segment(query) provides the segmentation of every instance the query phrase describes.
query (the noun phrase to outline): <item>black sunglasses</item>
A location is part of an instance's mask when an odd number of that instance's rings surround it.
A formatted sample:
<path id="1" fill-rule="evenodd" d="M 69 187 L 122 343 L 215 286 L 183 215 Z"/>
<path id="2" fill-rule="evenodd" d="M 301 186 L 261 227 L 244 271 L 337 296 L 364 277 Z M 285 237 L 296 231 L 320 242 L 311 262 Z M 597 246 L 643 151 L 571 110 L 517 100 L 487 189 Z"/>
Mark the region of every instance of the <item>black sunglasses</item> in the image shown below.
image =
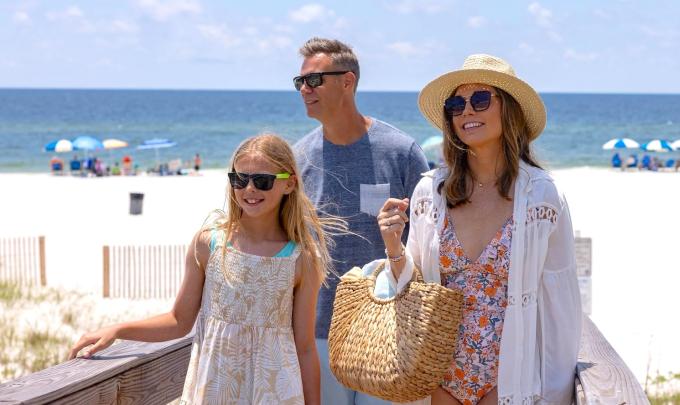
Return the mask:
<path id="1" fill-rule="evenodd" d="M 470 104 L 475 112 L 485 111 L 489 108 L 492 97 L 496 95 L 487 90 L 479 90 L 481 91 L 476 91 L 470 96 L 469 100 Z M 467 101 L 463 96 L 452 96 L 445 100 L 444 107 L 445 112 L 448 117 L 459 116 L 464 112 Z"/>
<path id="2" fill-rule="evenodd" d="M 259 190 L 264 191 L 271 190 L 276 179 L 287 179 L 290 177 L 290 173 L 265 174 L 261 173 L 257 173 L 253 174 L 237 172 L 229 172 L 228 175 L 231 186 L 235 189 L 242 189 L 246 188 L 250 180 L 252 179 L 254 187 Z"/>
<path id="3" fill-rule="evenodd" d="M 305 82 L 309 88 L 315 88 L 323 84 L 323 75 L 340 75 L 350 72 L 348 71 L 332 71 L 330 72 L 318 72 L 310 73 L 306 75 L 302 76 L 297 76 L 293 78 L 293 82 L 296 90 L 299 91 L 302 87 Z"/>

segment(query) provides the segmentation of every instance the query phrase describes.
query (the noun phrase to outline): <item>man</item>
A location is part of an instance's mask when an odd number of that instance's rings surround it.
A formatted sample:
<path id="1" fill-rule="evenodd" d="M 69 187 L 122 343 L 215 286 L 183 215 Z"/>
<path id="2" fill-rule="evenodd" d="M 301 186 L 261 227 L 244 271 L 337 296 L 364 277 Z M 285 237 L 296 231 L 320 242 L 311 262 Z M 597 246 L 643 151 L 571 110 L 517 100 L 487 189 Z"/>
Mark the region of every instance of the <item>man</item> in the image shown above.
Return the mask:
<path id="1" fill-rule="evenodd" d="M 301 47 L 300 54 L 304 59 L 299 76 L 294 79 L 295 87 L 301 94 L 308 116 L 320 121 L 321 125 L 296 143 L 294 148 L 305 190 L 321 213 L 339 216 L 348 221 L 350 230 L 357 235 L 346 235 L 335 238 L 336 245 L 332 251 L 336 274 L 341 275 L 354 266 L 361 266 L 373 260 L 386 257 L 376 218 L 377 213 L 389 197 L 401 198 L 410 197 L 422 173 L 428 170 L 427 160 L 417 143 L 398 129 L 374 118 L 362 115 L 356 107 L 355 94 L 359 78 L 358 60 L 350 47 L 337 40 L 312 38 Z M 329 369 L 327 340 L 336 288 L 340 279 L 332 276 L 328 281 L 329 287 L 320 289 L 317 309 L 316 336 L 321 365 L 322 404 L 384 404 L 388 402 L 349 390 L 338 383 Z"/>

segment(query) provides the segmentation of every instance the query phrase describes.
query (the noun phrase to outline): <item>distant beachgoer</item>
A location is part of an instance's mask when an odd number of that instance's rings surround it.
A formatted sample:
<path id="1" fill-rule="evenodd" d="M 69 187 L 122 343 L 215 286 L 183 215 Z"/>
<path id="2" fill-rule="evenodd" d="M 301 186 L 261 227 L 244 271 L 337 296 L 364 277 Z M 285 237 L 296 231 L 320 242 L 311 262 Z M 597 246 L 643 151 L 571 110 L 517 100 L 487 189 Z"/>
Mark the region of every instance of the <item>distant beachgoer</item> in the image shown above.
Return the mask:
<path id="1" fill-rule="evenodd" d="M 50 163 L 50 168 L 52 172 L 52 174 L 59 175 L 63 174 L 64 163 L 62 159 L 56 156 L 55 156 L 51 158 Z"/>
<path id="2" fill-rule="evenodd" d="M 111 175 L 116 176 L 122 175 L 121 174 L 121 169 L 119 165 L 119 162 L 116 161 L 114 164 L 113 168 L 111 168 Z"/>
<path id="3" fill-rule="evenodd" d="M 299 182 L 293 153 L 289 145 L 279 136 L 266 134 L 247 139 L 234 152 L 228 175 L 228 211 L 220 212 L 196 233 L 188 249 L 184 279 L 172 310 L 152 318 L 105 327 L 95 332 L 84 334 L 70 350 L 69 358 L 74 358 L 82 348 L 93 345 L 84 351 L 86 358 L 109 346 L 117 339 L 144 341 L 162 341 L 179 338 L 190 332 L 196 321 L 196 330 L 188 369 L 180 404 L 320 404 L 319 363 L 314 336 L 314 313 L 318 291 L 332 263 L 327 248 L 329 227 L 336 230 L 346 229 L 345 222 L 335 218 L 319 218 Z"/>
<path id="4" fill-rule="evenodd" d="M 469 56 L 461 69 L 439 76 L 424 87 L 418 101 L 421 112 L 432 125 L 443 132 L 445 166 L 425 174 L 410 199 L 388 199 L 378 216 L 378 223 L 386 246 L 387 268 L 394 291 L 401 291 L 412 277 L 415 265 L 420 269 L 425 280 L 462 291 L 466 303 L 454 356 L 449 369 L 432 395 L 432 403 L 532 404 L 536 403 L 571 404 L 581 331 L 582 316 L 574 250 L 574 235 L 567 203 L 548 173 L 539 167 L 530 145 L 543 131 L 546 121 L 546 111 L 540 96 L 530 85 L 518 78 L 507 62 L 494 56 L 478 54 Z M 406 248 L 402 245 L 401 236 L 408 218 L 404 211 L 410 203 L 412 207 L 409 222 L 411 227 Z"/>
<path id="5" fill-rule="evenodd" d="M 82 173 L 82 164 L 77 155 L 74 155 L 73 159 L 70 162 L 70 170 L 72 175 L 78 174 Z"/>
<path id="6" fill-rule="evenodd" d="M 652 161 L 651 157 L 647 154 L 646 154 L 642 157 L 640 165 L 640 169 L 646 169 L 651 170 L 651 165 Z"/>
<path id="7" fill-rule="evenodd" d="M 199 155 L 197 152 L 194 158 L 194 168 L 197 173 L 199 171 L 202 164 L 202 160 Z"/>
<path id="8" fill-rule="evenodd" d="M 623 167 L 622 166 L 622 160 L 618 152 L 616 152 L 613 156 L 611 161 L 612 165 L 612 167 L 617 168 Z"/>
<path id="9" fill-rule="evenodd" d="M 312 38 L 301 47 L 300 54 L 304 58 L 299 75 L 293 79 L 295 88 L 300 94 L 308 115 L 322 124 L 297 142 L 294 147 L 305 189 L 316 206 L 328 213 L 348 219 L 350 228 L 353 234 L 335 238 L 335 245 L 331 253 L 338 266 L 338 272 L 341 276 L 351 268 L 384 256 L 384 248 L 379 232 L 374 225 L 375 217 L 385 199 L 391 196 L 401 198 L 410 196 L 422 172 L 428 171 L 426 158 L 420 147 L 413 139 L 394 127 L 377 119 L 362 115 L 357 109 L 355 95 L 359 78 L 359 62 L 351 47 L 337 40 Z M 336 289 L 339 279 L 334 277 L 329 280 L 328 287 L 321 289 L 317 311 L 316 336 L 321 362 L 322 403 L 330 405 L 341 404 L 384 404 L 388 402 L 342 387 L 330 371 L 328 355 L 328 335 Z"/>
<path id="10" fill-rule="evenodd" d="M 132 159 L 129 155 L 125 155 L 122 159 L 122 174 L 128 176 L 126 175 L 131 175 L 133 174 L 132 169 Z"/>
<path id="11" fill-rule="evenodd" d="M 631 154 L 627 159 L 626 164 L 627 168 L 636 168 L 638 164 L 638 158 L 636 154 Z"/>

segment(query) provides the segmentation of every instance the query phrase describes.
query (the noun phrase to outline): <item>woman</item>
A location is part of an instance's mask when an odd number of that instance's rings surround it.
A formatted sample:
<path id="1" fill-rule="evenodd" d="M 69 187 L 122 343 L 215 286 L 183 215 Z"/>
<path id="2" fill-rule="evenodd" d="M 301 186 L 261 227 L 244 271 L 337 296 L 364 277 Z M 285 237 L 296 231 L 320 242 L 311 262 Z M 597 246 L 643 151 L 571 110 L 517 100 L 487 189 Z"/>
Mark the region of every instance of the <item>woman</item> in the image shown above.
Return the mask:
<path id="1" fill-rule="evenodd" d="M 400 291 L 412 277 L 414 265 L 421 269 L 425 280 L 463 290 L 465 301 L 459 337 L 450 369 L 431 398 L 433 404 L 524 404 L 535 403 L 570 404 L 581 329 L 580 296 L 576 277 L 572 227 L 567 204 L 550 177 L 537 163 L 529 145 L 544 129 L 546 118 L 544 105 L 536 91 L 516 76 L 511 66 L 500 58 L 487 55 L 473 55 L 467 58 L 461 69 L 442 75 L 425 86 L 419 97 L 419 107 L 428 121 L 443 131 L 445 167 L 426 173 L 416 188 L 411 199 L 410 230 L 406 249 L 401 245 L 400 238 L 405 225 L 408 200 L 389 199 L 377 217 L 388 255 L 390 282 Z"/>

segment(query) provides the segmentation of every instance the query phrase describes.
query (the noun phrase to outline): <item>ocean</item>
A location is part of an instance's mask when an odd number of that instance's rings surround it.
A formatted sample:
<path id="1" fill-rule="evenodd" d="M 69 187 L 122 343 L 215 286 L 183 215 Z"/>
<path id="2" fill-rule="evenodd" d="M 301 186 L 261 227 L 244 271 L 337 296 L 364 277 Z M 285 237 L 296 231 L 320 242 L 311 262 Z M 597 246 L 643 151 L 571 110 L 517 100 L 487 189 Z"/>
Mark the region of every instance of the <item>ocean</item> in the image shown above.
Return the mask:
<path id="1" fill-rule="evenodd" d="M 48 162 L 54 153 L 43 152 L 44 145 L 57 139 L 88 135 L 101 139 L 116 138 L 128 142 L 130 147 L 122 149 L 92 152 L 110 164 L 129 153 L 142 170 L 155 164 L 154 150 L 137 150 L 136 146 L 150 138 L 166 138 L 178 143 L 175 147 L 158 150 L 161 160 L 179 159 L 188 160 L 199 152 L 206 168 L 224 168 L 236 146 L 245 138 L 263 131 L 273 131 L 293 142 L 317 126 L 318 122 L 307 117 L 298 93 L 290 91 L 216 91 L 0 89 L 0 172 L 44 172 L 49 170 Z M 548 168 L 609 165 L 612 152 L 601 150 L 601 145 L 611 138 L 628 137 L 642 143 L 658 137 L 672 141 L 680 139 L 680 95 L 628 94 L 563 94 L 547 93 L 542 95 L 548 112 L 547 128 L 533 146 L 539 159 Z M 406 132 L 419 142 L 438 134 L 421 115 L 417 109 L 417 92 L 361 92 L 357 93 L 357 103 L 362 113 L 388 122 Z M 66 162 L 75 154 L 84 155 L 83 151 L 60 154 Z M 680 157 L 680 152 L 671 152 L 660 157 Z"/>

